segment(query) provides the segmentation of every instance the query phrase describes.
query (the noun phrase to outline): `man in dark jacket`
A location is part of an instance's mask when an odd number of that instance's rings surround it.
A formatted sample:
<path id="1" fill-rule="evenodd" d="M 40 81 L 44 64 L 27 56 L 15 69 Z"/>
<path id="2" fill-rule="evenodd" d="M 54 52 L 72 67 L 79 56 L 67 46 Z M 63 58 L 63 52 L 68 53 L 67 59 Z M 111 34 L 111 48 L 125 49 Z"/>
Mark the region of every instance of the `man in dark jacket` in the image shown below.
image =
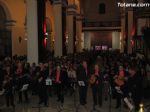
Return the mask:
<path id="1" fill-rule="evenodd" d="M 86 99 L 87 101 L 87 94 L 88 84 L 89 74 L 88 76 L 89 72 L 87 66 L 87 62 L 86 61 L 82 61 L 81 66 L 80 65 L 77 69 L 77 79 L 79 87 L 79 100 L 81 105 L 85 105 L 87 103 Z"/>
<path id="2" fill-rule="evenodd" d="M 40 65 L 40 70 L 38 78 L 38 83 L 39 97 L 40 100 L 39 103 L 40 104 L 44 103 L 44 106 L 48 106 L 48 95 L 46 83 L 46 78 L 48 74 L 47 75 L 46 69 L 43 63 L 40 63 L 39 67 Z"/>
<path id="3" fill-rule="evenodd" d="M 63 71 L 61 70 L 60 66 L 57 66 L 56 71 L 54 73 L 55 82 L 56 86 L 57 97 L 58 97 L 57 101 L 60 101 L 62 104 L 63 106 L 64 100 L 64 87 L 66 83 L 67 79 L 67 74 Z"/>

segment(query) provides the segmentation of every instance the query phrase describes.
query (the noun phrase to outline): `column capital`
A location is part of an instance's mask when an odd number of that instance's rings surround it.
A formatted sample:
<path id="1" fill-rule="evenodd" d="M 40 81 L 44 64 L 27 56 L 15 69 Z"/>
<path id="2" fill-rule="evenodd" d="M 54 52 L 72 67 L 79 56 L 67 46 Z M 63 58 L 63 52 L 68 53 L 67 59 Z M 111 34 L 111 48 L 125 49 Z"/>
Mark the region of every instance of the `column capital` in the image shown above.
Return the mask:
<path id="1" fill-rule="evenodd" d="M 67 6 L 67 1 L 65 0 L 53 0 L 53 5 L 60 5 L 60 4 L 64 6 Z"/>
<path id="2" fill-rule="evenodd" d="M 75 9 L 77 9 L 77 5 L 75 4 L 70 4 L 72 5 L 68 5 L 67 8 L 68 10 L 73 9 L 77 10 Z"/>
<path id="3" fill-rule="evenodd" d="M 53 5 L 62 4 L 62 0 L 53 0 Z"/>
<path id="4" fill-rule="evenodd" d="M 125 18 L 126 14 L 124 13 L 122 13 L 121 16 L 121 18 Z"/>
<path id="5" fill-rule="evenodd" d="M 75 16 L 76 14 L 77 6 L 74 4 L 70 5 L 68 5 L 67 8 L 67 15 L 69 16 L 70 15 Z"/>
<path id="6" fill-rule="evenodd" d="M 78 21 L 82 21 L 83 19 L 83 14 L 77 13 L 76 16 L 76 20 Z"/>
<path id="7" fill-rule="evenodd" d="M 126 11 L 134 11 L 134 8 L 132 7 L 128 7 Z"/>

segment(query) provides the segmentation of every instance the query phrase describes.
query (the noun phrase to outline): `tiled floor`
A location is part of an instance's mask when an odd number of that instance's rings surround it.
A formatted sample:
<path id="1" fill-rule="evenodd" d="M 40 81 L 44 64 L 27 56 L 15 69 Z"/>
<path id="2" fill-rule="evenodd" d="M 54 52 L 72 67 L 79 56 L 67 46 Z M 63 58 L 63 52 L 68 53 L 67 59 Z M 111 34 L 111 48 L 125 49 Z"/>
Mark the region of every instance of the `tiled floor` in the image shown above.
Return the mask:
<path id="1" fill-rule="evenodd" d="M 50 106 L 46 107 L 41 106 L 40 109 L 37 103 L 38 101 L 38 97 L 36 96 L 30 96 L 30 103 L 28 104 L 22 103 L 24 104 L 17 104 L 16 102 L 16 107 L 14 111 L 10 106 L 10 108 L 6 108 L 4 105 L 0 107 L 0 112 L 58 112 L 59 108 L 58 108 L 60 104 L 56 101 L 56 96 L 50 97 L 49 98 L 49 105 Z M 81 106 L 80 105 L 80 109 L 77 111 L 77 109 L 76 108 L 79 103 L 78 100 L 78 95 L 76 91 L 75 97 L 74 95 L 72 96 L 65 96 L 65 98 L 64 109 L 60 112 L 92 112 L 91 109 L 92 111 L 92 100 L 91 89 L 89 89 L 88 96 L 88 105 L 87 103 L 86 108 Z M 115 106 L 115 102 L 113 99 L 111 103 L 111 108 L 109 108 L 110 106 L 110 102 L 108 101 L 103 101 L 103 105 L 100 112 L 129 112 L 129 110 L 124 108 L 120 109 L 116 109 L 114 108 Z M 2 96 L 0 100 L 3 101 L 3 97 Z"/>

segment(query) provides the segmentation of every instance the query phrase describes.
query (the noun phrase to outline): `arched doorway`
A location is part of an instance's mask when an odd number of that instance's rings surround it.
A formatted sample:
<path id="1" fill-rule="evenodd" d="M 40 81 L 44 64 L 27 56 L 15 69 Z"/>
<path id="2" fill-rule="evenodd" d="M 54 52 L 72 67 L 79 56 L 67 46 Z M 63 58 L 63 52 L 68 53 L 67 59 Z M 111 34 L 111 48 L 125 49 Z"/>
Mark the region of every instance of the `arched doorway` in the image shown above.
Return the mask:
<path id="1" fill-rule="evenodd" d="M 12 44 L 11 37 L 11 31 L 6 28 L 6 26 L 7 18 L 6 13 L 3 7 L 0 5 L 0 56 L 11 56 L 12 54 L 12 46 L 11 42 Z"/>

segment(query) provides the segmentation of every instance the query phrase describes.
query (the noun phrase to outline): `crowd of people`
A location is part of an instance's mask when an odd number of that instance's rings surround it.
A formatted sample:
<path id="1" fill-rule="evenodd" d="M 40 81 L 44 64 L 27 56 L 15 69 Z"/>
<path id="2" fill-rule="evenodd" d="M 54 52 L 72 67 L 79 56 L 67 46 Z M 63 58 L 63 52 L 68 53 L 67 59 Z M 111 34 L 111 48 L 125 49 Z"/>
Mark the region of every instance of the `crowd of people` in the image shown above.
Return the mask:
<path id="1" fill-rule="evenodd" d="M 26 60 L 26 58 L 6 58 L 0 61 L 0 91 L 4 93 L 5 97 L 6 105 L 9 106 L 15 107 L 14 98 L 14 94 L 17 94 L 18 98 L 18 103 L 22 103 L 24 98 L 26 103 L 30 103 L 29 91 L 34 95 L 38 95 L 39 99 L 39 104 L 44 104 L 44 106 L 48 106 L 48 97 L 57 94 L 57 101 L 61 103 L 61 107 L 62 109 L 65 102 L 65 94 L 73 94 L 76 88 L 78 88 L 79 96 L 79 101 L 80 105 L 84 106 L 88 103 L 87 100 L 87 92 L 90 86 L 92 90 L 93 102 L 93 109 L 97 110 L 101 108 L 103 104 L 103 100 L 108 100 L 110 97 L 116 99 L 116 108 L 120 108 L 122 99 L 128 105 L 130 109 L 133 109 L 127 100 L 128 97 L 131 97 L 133 101 L 133 107 L 135 107 L 135 112 L 139 109 L 139 105 L 144 97 L 148 97 L 148 91 L 150 87 L 150 65 L 149 60 L 145 59 L 146 58 L 140 59 L 133 55 L 129 55 L 112 51 L 85 51 L 85 52 L 77 54 L 70 55 L 57 58 L 52 57 L 47 60 L 41 62 L 37 65 L 34 63 L 30 65 Z"/>

